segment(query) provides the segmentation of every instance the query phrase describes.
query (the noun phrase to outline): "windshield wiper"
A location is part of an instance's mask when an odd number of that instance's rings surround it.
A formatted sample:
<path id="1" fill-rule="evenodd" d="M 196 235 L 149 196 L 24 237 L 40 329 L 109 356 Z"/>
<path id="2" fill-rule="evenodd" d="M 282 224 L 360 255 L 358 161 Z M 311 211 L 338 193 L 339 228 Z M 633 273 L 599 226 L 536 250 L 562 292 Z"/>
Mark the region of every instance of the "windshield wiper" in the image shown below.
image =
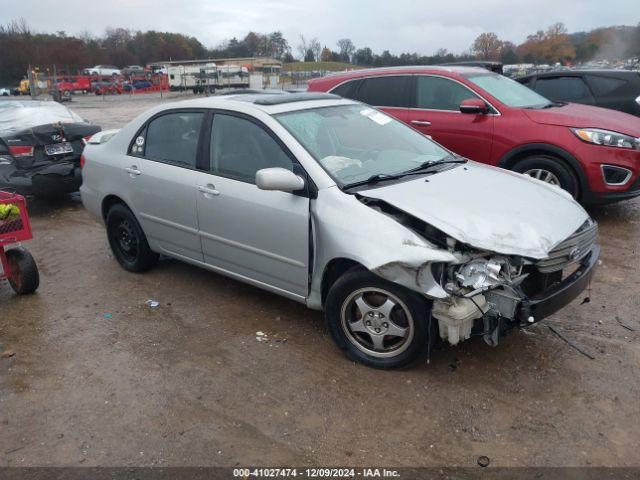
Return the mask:
<path id="1" fill-rule="evenodd" d="M 375 184 L 381 181 L 397 179 L 407 176 L 422 174 L 427 173 L 429 168 L 439 165 L 455 163 L 455 164 L 466 163 L 467 159 L 452 156 L 448 156 L 439 160 L 433 161 L 428 161 L 424 162 L 419 166 L 412 169 L 394 174 L 376 174 L 371 176 L 364 180 L 348 184 L 343 189 L 350 189 L 358 186 Z"/>
<path id="2" fill-rule="evenodd" d="M 423 173 L 423 171 L 430 168 L 434 166 L 445 164 L 457 164 L 466 163 L 467 159 L 451 155 L 435 161 L 432 160 L 424 162 L 419 166 L 404 172 L 402 175 L 406 175 L 418 173 Z"/>

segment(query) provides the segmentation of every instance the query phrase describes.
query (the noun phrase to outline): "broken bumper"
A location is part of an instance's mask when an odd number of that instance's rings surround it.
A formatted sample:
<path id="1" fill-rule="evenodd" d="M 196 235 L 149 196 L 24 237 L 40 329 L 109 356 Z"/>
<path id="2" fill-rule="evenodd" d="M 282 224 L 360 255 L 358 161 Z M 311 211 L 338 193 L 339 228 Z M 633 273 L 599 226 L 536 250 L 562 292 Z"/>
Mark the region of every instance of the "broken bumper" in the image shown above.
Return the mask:
<path id="1" fill-rule="evenodd" d="M 521 302 L 517 316 L 520 326 L 524 327 L 551 315 L 561 309 L 572 301 L 586 289 L 590 282 L 596 269 L 600 253 L 600 247 L 594 244 L 589 254 L 582 262 L 580 267 L 568 277 L 552 287 L 537 295 L 529 298 Z M 533 322 L 529 321 L 529 317 L 533 317 Z"/>

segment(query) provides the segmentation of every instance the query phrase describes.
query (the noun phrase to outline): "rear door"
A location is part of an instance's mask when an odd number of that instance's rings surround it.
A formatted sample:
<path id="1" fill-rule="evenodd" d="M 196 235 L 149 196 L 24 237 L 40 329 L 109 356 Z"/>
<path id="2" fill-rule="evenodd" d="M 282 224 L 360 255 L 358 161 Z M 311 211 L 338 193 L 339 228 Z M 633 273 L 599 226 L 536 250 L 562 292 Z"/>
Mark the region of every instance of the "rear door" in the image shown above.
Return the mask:
<path id="1" fill-rule="evenodd" d="M 200 110 L 169 110 L 151 119 L 132 142 L 123 173 L 123 180 L 127 183 L 132 209 L 136 214 L 149 240 L 157 249 L 173 255 L 199 261 L 203 259 L 198 231 L 196 201 L 197 157 L 201 147 L 201 133 L 205 124 L 205 112 Z"/>
<path id="2" fill-rule="evenodd" d="M 384 75 L 386 76 L 373 77 L 362 79 L 357 86 L 357 91 L 351 94 L 352 98 L 375 107 L 406 123 L 408 120 L 409 106 L 411 90 L 411 75 Z"/>
<path id="3" fill-rule="evenodd" d="M 252 117 L 226 112 L 214 113 L 208 155 L 208 171 L 197 175 L 197 207 L 202 248 L 205 262 L 225 273 L 233 274 L 241 279 L 298 299 L 306 297 L 308 293 L 309 249 L 309 197 L 304 194 L 260 190 L 255 184 L 255 173 L 262 168 L 282 167 L 303 175 L 300 165 L 273 133 Z"/>
<path id="4" fill-rule="evenodd" d="M 494 115 L 499 114 L 496 110 L 486 114 L 461 114 L 459 107 L 461 102 L 466 99 L 476 99 L 481 98 L 465 85 L 449 78 L 433 75 L 416 75 L 413 88 L 414 98 L 409 114 L 408 123 L 414 128 L 425 134 L 432 136 L 434 140 L 460 155 L 484 163 L 490 163 L 493 137 L 494 121 Z"/>

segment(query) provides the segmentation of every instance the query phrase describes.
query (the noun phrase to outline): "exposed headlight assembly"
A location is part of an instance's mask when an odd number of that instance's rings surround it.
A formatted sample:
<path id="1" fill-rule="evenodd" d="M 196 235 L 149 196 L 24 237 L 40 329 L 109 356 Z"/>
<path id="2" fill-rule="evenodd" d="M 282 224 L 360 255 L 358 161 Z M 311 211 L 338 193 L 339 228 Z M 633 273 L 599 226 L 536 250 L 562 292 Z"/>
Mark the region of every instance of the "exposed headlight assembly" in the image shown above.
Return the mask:
<path id="1" fill-rule="evenodd" d="M 599 145 L 633 149 L 640 149 L 640 139 L 627 135 L 616 132 L 606 130 L 591 128 L 571 128 L 571 131 L 580 139 L 585 142 Z"/>

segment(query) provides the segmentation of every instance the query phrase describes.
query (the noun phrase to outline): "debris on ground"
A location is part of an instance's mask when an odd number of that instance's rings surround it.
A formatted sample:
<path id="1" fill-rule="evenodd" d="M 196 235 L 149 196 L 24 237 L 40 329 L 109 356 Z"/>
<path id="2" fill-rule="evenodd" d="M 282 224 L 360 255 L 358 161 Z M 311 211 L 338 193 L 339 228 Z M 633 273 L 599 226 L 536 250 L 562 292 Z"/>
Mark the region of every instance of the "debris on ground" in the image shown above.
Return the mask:
<path id="1" fill-rule="evenodd" d="M 160 303 L 158 301 L 151 299 L 148 300 L 144 303 L 151 308 L 155 308 L 159 307 Z"/>
<path id="2" fill-rule="evenodd" d="M 478 457 L 477 462 L 479 466 L 485 468 L 489 466 L 490 462 L 490 460 L 488 456 L 484 456 L 484 455 Z"/>
<path id="3" fill-rule="evenodd" d="M 556 329 L 552 325 L 547 324 L 546 326 L 561 339 L 570 346 L 588 358 L 593 360 L 596 358 L 591 354 L 584 350 L 574 342 L 570 340 L 565 337 Z"/>
<path id="4" fill-rule="evenodd" d="M 260 342 L 267 341 L 268 341 L 268 337 L 267 334 L 261 331 L 257 331 L 256 334 L 256 341 Z"/>
<path id="5" fill-rule="evenodd" d="M 8 350 L 4 350 L 0 355 L 1 358 L 9 358 L 14 356 L 15 354 L 15 352 L 11 349 L 6 349 Z"/>
<path id="6" fill-rule="evenodd" d="M 632 327 L 622 322 L 618 316 L 615 317 L 615 318 L 618 324 L 624 328 L 629 331 L 634 331 L 636 330 Z"/>
<path id="7" fill-rule="evenodd" d="M 110 319 L 114 316 L 110 313 L 105 313 L 103 316 L 104 319 Z"/>

